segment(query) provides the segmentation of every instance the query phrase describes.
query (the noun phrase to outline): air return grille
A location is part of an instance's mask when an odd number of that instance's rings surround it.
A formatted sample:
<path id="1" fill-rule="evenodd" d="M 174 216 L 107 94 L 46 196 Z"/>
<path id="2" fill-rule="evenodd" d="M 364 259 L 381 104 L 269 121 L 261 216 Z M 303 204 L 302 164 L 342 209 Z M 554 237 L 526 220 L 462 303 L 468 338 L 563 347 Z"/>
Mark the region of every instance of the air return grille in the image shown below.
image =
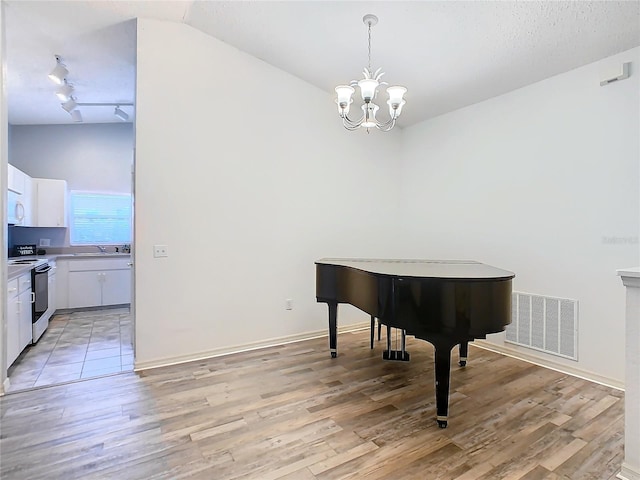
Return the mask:
<path id="1" fill-rule="evenodd" d="M 574 300 L 528 294 L 520 292 L 512 292 L 512 323 L 506 327 L 506 341 L 512 343 L 571 359 L 577 360 L 578 306 L 578 302 Z"/>

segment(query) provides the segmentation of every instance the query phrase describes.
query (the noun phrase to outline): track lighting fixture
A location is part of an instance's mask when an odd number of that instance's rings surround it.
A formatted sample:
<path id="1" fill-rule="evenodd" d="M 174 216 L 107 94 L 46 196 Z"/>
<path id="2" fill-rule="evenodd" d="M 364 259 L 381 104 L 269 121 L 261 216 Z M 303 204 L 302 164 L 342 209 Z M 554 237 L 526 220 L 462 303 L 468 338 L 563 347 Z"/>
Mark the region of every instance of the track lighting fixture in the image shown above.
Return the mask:
<path id="1" fill-rule="evenodd" d="M 119 107 L 124 106 L 132 106 L 135 104 L 128 102 L 113 103 L 103 102 L 79 102 L 75 105 L 78 107 L 115 107 L 114 111 L 114 115 L 119 119 L 123 121 L 128 121 L 131 116 Z"/>
<path id="2" fill-rule="evenodd" d="M 78 105 L 73 96 L 69 100 L 61 104 L 62 108 L 69 113 L 76 109 L 77 105 Z"/>
<path id="3" fill-rule="evenodd" d="M 133 106 L 133 103 L 126 102 L 112 103 L 81 103 L 77 102 L 77 98 L 73 96 L 74 90 L 74 86 L 68 83 L 66 78 L 69 73 L 60 56 L 56 55 L 56 65 L 49 75 L 50 79 L 60 86 L 55 92 L 56 96 L 61 102 L 62 109 L 69 113 L 74 122 L 83 122 L 82 112 L 77 107 L 115 107 L 114 111 L 114 115 L 122 121 L 128 121 L 130 116 L 119 107 L 124 106 Z"/>
<path id="4" fill-rule="evenodd" d="M 114 111 L 114 115 L 123 121 L 127 121 L 129 119 L 129 115 L 121 109 L 120 108 L 119 106 L 120 105 L 116 106 Z"/>
<path id="5" fill-rule="evenodd" d="M 67 83 L 66 78 L 62 85 L 57 89 L 55 93 L 58 98 L 61 102 L 66 102 L 70 100 L 74 90 L 73 86 Z"/>
<path id="6" fill-rule="evenodd" d="M 56 65 L 52 71 L 48 75 L 51 80 L 55 83 L 59 85 L 63 84 L 67 75 L 69 73 L 66 67 L 62 62 L 62 58 L 56 55 Z"/>

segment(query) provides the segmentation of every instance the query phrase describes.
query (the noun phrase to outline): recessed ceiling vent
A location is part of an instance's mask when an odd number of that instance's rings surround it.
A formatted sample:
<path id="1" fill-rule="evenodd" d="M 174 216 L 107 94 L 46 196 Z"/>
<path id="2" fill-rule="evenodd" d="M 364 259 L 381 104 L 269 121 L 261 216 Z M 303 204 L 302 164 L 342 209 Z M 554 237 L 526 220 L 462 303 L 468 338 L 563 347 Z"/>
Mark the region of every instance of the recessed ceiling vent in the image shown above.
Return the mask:
<path id="1" fill-rule="evenodd" d="M 575 300 L 535 295 L 519 292 L 512 292 L 512 323 L 506 327 L 506 341 L 512 343 L 577 361 L 578 313 L 578 302 Z"/>

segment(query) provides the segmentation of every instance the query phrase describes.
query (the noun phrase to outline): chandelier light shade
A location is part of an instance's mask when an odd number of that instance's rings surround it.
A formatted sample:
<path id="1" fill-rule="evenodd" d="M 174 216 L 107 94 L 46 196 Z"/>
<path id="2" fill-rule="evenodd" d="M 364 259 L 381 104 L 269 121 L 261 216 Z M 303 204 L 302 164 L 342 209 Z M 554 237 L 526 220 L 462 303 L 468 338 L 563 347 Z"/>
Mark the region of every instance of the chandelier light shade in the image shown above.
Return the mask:
<path id="1" fill-rule="evenodd" d="M 335 88 L 337 96 L 336 103 L 338 107 L 338 112 L 343 122 L 343 126 L 348 130 L 355 130 L 361 127 L 368 129 L 375 128 L 384 131 L 389 131 L 394 127 L 397 119 L 400 115 L 403 107 L 406 102 L 403 98 L 408 89 L 401 86 L 391 86 L 386 89 L 388 97 L 387 103 L 389 108 L 389 120 L 381 121 L 376 118 L 379 107 L 375 102 L 379 87 L 387 83 L 379 81 L 384 74 L 379 67 L 374 73 L 371 67 L 371 28 L 378 23 L 378 18 L 374 15 L 368 14 L 363 17 L 363 22 L 368 28 L 368 66 L 363 71 L 364 78 L 358 81 L 352 81 L 350 85 L 340 85 Z M 361 98 L 364 103 L 361 107 L 362 116 L 359 120 L 354 120 L 348 117 L 350 107 L 353 102 L 352 96 L 356 91 L 355 87 L 359 88 Z"/>
<path id="2" fill-rule="evenodd" d="M 49 73 L 48 77 L 56 84 L 61 85 L 65 82 L 65 79 L 69 72 L 66 67 L 62 62 L 62 59 L 58 56 L 56 56 L 56 65 L 53 70 Z"/>

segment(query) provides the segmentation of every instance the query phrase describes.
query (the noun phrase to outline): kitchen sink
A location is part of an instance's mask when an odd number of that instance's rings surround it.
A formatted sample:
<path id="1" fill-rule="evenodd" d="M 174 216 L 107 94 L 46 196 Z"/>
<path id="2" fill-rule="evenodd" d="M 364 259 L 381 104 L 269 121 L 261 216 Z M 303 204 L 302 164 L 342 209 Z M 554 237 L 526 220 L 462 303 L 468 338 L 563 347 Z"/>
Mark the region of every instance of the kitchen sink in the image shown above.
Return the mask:
<path id="1" fill-rule="evenodd" d="M 112 256 L 118 256 L 127 255 L 129 254 L 118 252 L 87 252 L 84 252 L 80 253 L 74 253 L 71 255 L 76 256 L 89 256 L 93 257 Z"/>

